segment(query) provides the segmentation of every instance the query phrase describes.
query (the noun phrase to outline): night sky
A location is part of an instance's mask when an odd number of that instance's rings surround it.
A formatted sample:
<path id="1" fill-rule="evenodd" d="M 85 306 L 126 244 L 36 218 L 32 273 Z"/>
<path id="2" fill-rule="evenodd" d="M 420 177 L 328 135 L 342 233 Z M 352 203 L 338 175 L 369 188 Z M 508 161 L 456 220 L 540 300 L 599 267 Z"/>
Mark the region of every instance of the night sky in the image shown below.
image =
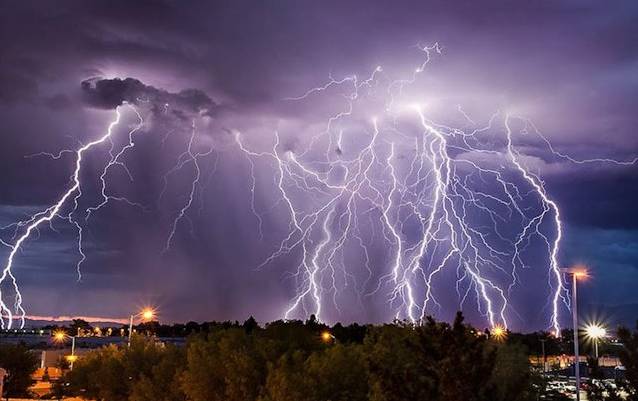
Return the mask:
<path id="1" fill-rule="evenodd" d="M 264 214 L 263 239 L 251 209 L 250 164 L 234 143 L 233 132 L 240 131 L 252 149 L 266 149 L 276 130 L 284 133 L 286 147 L 292 149 L 322 128 L 338 107 L 339 96 L 317 96 L 299 101 L 285 100 L 348 74 L 367 76 L 379 65 L 392 76 L 409 76 L 424 57 L 415 45 L 440 44 L 441 50 L 416 82 L 411 96 L 426 98 L 434 104 L 432 119 L 457 123 L 458 106 L 483 125 L 498 110 L 528 117 L 558 151 L 578 159 L 603 158 L 631 160 L 638 156 L 638 3 L 589 1 L 523 2 L 489 1 L 348 2 L 272 1 L 267 2 L 91 1 L 32 2 L 3 1 L 0 7 L 0 225 L 10 225 L 52 205 L 69 186 L 75 160 L 71 152 L 54 159 L 37 153 L 74 149 L 102 135 L 123 100 L 141 109 L 146 123 L 125 160 L 133 182 L 123 168 L 110 174 L 111 192 L 144 206 L 144 210 L 116 201 L 92 215 L 84 230 L 85 259 L 80 282 L 74 266 L 79 258 L 74 228 L 60 218 L 26 242 L 12 268 L 21 288 L 27 315 L 123 318 L 142 305 L 157 305 L 162 321 L 246 319 L 251 314 L 262 322 L 280 318 L 294 296 L 294 254 L 258 268 L 261 262 L 277 248 L 289 224 L 278 212 Z M 590 267 L 592 277 L 579 292 L 585 309 L 613 320 L 612 311 L 638 304 L 638 166 L 607 163 L 576 164 L 552 156 L 546 148 L 529 146 L 519 148 L 545 183 L 548 194 L 559 204 L 565 227 L 559 261 L 564 266 L 582 262 Z M 511 315 L 513 329 L 547 329 L 546 268 L 542 266 L 529 270 L 537 279 L 512 296 L 518 309 Z M 202 186 L 197 187 L 193 203 L 179 224 L 169 250 L 163 251 L 173 221 L 191 189 L 194 167 L 188 164 L 163 179 L 187 148 L 193 120 L 197 128 L 197 152 L 211 152 L 200 160 Z M 384 293 L 357 303 L 345 296 L 342 314 L 331 309 L 327 321 L 390 321 L 394 315 L 383 307 Z M 82 207 L 99 202 L 99 181 L 108 145 L 85 159 Z M 262 212 L 273 208 L 274 171 L 258 163 L 254 205 Z M 126 110 L 116 136 L 122 140 L 136 121 L 134 114 Z M 448 319 L 457 306 L 449 304 L 437 316 Z M 11 245 L 13 229 L 3 229 L 1 238 Z M 486 324 L 467 307 L 471 321 Z M 0 249 L 4 266 L 8 247 Z M 563 308 L 561 320 L 567 322 L 568 312 Z M 530 259 L 541 265 L 540 256 Z"/>

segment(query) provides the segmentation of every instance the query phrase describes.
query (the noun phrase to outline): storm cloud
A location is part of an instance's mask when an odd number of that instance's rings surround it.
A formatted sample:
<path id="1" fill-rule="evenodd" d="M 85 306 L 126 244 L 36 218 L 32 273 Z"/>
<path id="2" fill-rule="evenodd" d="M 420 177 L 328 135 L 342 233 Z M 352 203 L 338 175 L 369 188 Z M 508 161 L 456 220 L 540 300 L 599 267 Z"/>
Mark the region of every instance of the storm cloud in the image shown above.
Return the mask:
<path id="1" fill-rule="evenodd" d="M 258 143 L 281 129 L 286 147 L 294 147 L 297 138 L 321 127 L 327 115 L 343 106 L 343 98 L 283 101 L 325 83 L 330 77 L 367 76 L 378 64 L 395 76 L 410 74 L 421 58 L 414 45 L 439 42 L 443 49 L 410 95 L 429 103 L 437 117 L 449 118 L 459 104 L 477 121 L 485 122 L 496 109 L 530 117 L 558 150 L 578 158 L 608 157 L 626 160 L 638 155 L 638 40 L 638 2 L 563 1 L 514 2 L 508 1 L 374 1 L 180 2 L 172 0 L 114 1 L 67 0 L 58 2 L 8 1 L 0 3 L 0 116 L 2 123 L 0 144 L 0 220 L 4 225 L 49 206 L 68 185 L 74 161 L 67 153 L 58 160 L 24 156 L 73 148 L 99 136 L 113 118 L 113 109 L 125 101 L 161 113 L 166 104 L 183 129 L 173 132 L 158 124 L 136 137 L 136 155 L 127 160 L 134 182 L 121 170 L 113 171 L 113 194 L 124 194 L 149 206 L 157 214 L 149 215 L 119 206 L 106 208 L 86 231 L 89 257 L 83 283 L 75 283 L 72 231 L 43 232 L 41 241 L 30 241 L 16 268 L 30 313 L 38 315 L 62 314 L 119 317 L 128 315 L 132 305 L 156 301 L 165 320 L 242 319 L 254 314 L 260 321 L 278 318 L 292 291 L 288 277 L 293 261 L 287 260 L 267 271 L 254 270 L 269 245 L 256 234 L 254 217 L 249 212 L 251 195 L 247 161 L 222 152 L 233 145 L 224 129 L 239 130 Z M 560 203 L 568 236 L 560 255 L 564 264 L 576 262 L 582 254 L 606 288 L 628 284 L 614 277 L 636 277 L 637 256 L 632 244 L 638 243 L 638 166 L 565 165 L 538 146 L 535 155 L 544 161 L 537 168 L 551 196 Z M 170 177 L 177 183 L 159 202 L 163 175 L 172 169 L 189 140 L 190 124 L 181 124 L 185 114 L 206 116 L 207 122 L 197 122 L 197 133 L 207 140 L 197 152 L 214 151 L 202 169 L 204 207 L 197 204 L 188 229 L 178 235 L 175 252 L 164 256 L 158 246 L 189 189 L 190 166 Z M 99 180 L 99 155 L 90 155 L 86 178 L 88 194 Z M 598 303 L 621 303 L 620 299 L 595 288 Z M 272 182 L 272 173 L 255 168 L 263 182 Z M 638 295 L 622 290 L 627 303 L 638 303 Z M 598 249 L 590 238 L 604 239 L 605 247 Z M 282 224 L 273 216 L 266 216 L 266 224 Z M 361 315 L 358 320 L 375 320 L 375 316 Z M 619 248 L 610 261 L 609 248 Z"/>
<path id="2" fill-rule="evenodd" d="M 188 89 L 173 93 L 147 85 L 134 78 L 97 79 L 86 80 L 81 83 L 84 102 L 93 107 L 108 109 L 113 109 L 125 102 L 134 104 L 145 103 L 151 103 L 157 106 L 174 108 L 195 113 L 211 114 L 215 106 L 213 100 L 201 90 L 193 89 Z"/>

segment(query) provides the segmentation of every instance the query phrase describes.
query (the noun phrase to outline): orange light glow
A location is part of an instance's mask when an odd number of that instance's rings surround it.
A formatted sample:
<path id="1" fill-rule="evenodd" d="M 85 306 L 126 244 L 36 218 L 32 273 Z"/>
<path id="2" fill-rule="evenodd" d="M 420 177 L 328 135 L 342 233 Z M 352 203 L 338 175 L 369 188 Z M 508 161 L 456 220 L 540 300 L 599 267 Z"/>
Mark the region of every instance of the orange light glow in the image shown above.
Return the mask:
<path id="1" fill-rule="evenodd" d="M 145 308 L 141 313 L 142 318 L 146 321 L 152 321 L 155 316 L 155 312 L 153 309 L 149 308 Z"/>
<path id="2" fill-rule="evenodd" d="M 495 339 L 500 341 L 500 340 L 504 339 L 507 335 L 507 331 L 503 326 L 497 325 L 498 326 L 494 326 L 491 332 L 491 334 Z"/>
<path id="3" fill-rule="evenodd" d="M 582 270 L 578 269 L 580 270 L 575 270 L 573 273 L 576 278 L 576 279 L 580 280 L 585 279 L 589 277 L 587 270 Z"/>

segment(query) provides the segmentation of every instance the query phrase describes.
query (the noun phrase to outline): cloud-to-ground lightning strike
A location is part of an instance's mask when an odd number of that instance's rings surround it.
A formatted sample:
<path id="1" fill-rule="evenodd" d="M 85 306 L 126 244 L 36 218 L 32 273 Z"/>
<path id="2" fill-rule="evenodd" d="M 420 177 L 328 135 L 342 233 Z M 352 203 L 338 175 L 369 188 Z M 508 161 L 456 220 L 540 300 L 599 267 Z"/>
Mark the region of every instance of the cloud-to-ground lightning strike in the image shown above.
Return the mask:
<path id="1" fill-rule="evenodd" d="M 80 147 L 75 153 L 75 165 L 71 180 L 72 184 L 54 205 L 43 211 L 35 214 L 29 219 L 17 224 L 17 229 L 24 229 L 13 244 L 8 244 L 10 251 L 0 277 L 0 286 L 10 277 L 15 293 L 15 302 L 13 308 L 9 307 L 5 302 L 2 292 L 0 290 L 0 306 L 2 313 L 1 323 L 3 328 L 11 328 L 15 312 L 22 328 L 25 322 L 25 311 L 22 305 L 22 297 L 12 270 L 15 257 L 23 245 L 42 224 L 49 223 L 56 218 L 62 218 L 70 221 L 78 230 L 79 251 L 81 256 L 80 263 L 84 260 L 84 254 L 81 247 L 82 230 L 78 222 L 71 216 L 78 206 L 77 200 L 81 195 L 81 187 L 80 176 L 84 154 L 91 149 L 107 141 L 120 121 L 121 115 L 119 107 L 115 112 L 116 117 L 109 125 L 107 131 L 103 136 Z M 63 214 L 63 210 L 69 199 L 72 199 L 73 207 L 67 214 Z"/>
<path id="2" fill-rule="evenodd" d="M 109 124 L 105 134 L 99 138 L 86 144 L 75 150 L 65 149 L 56 154 L 42 152 L 32 156 L 45 155 L 57 160 L 67 154 L 74 155 L 74 169 L 70 179 L 71 185 L 52 206 L 31 216 L 25 220 L 0 228 L 4 230 L 12 230 L 11 241 L 0 240 L 0 244 L 10 249 L 0 277 L 0 323 L 2 328 L 11 328 L 17 318 L 24 327 L 25 319 L 25 310 L 22 305 L 22 296 L 13 272 L 15 258 L 27 240 L 32 239 L 34 233 L 38 234 L 41 227 L 46 224 L 54 231 L 53 221 L 57 219 L 67 221 L 76 231 L 77 250 L 79 258 L 75 266 L 79 282 L 82 278 L 81 267 L 87 256 L 83 246 L 83 236 L 85 225 L 90 222 L 91 216 L 113 201 L 136 207 L 144 211 L 150 210 L 139 202 L 134 202 L 123 196 L 110 193 L 108 186 L 108 176 L 114 168 L 121 168 L 132 183 L 133 175 L 123 160 L 127 154 L 135 148 L 135 136 L 139 133 L 145 123 L 140 111 L 132 104 L 125 102 L 115 109 L 115 118 Z M 193 202 L 200 184 L 201 168 L 198 160 L 213 153 L 213 147 L 204 152 L 196 151 L 196 137 L 195 120 L 193 120 L 186 150 L 178 156 L 176 165 L 164 175 L 164 187 L 160 194 L 160 199 L 166 189 L 169 175 L 189 164 L 193 164 L 195 171 L 187 197 L 187 201 L 177 214 L 171 225 L 171 229 L 163 251 L 169 250 L 181 219 L 189 218 L 186 214 Z M 89 152 L 105 144 L 109 144 L 106 160 L 99 176 L 99 192 L 97 200 L 93 206 L 89 206 L 83 211 L 79 210 L 80 200 L 83 196 L 81 178 L 85 156 Z M 121 124 L 122 115 L 127 109 L 138 119 L 129 130 L 125 141 L 118 145 L 114 139 L 114 132 L 117 126 Z M 15 297 L 13 305 L 8 304 L 3 286 L 8 283 Z"/>
<path id="3" fill-rule="evenodd" d="M 458 106 L 456 111 L 475 128 L 461 129 L 435 123 L 427 117 L 426 106 L 411 103 L 404 93 L 428 67 L 433 55 L 441 53 L 439 44 L 419 48 L 424 54 L 424 60 L 407 79 L 391 80 L 380 66 L 362 81 L 355 75 L 329 81 L 287 101 L 312 101 L 311 97 L 337 95 L 346 102 L 343 109 L 328 117 L 319 133 L 292 149 L 283 149 L 279 132 L 274 134 L 274 144 L 269 151 L 253 151 L 241 133 L 235 135 L 238 147 L 249 159 L 253 199 L 252 210 L 262 222 L 254 207 L 255 165 L 258 159 L 271 160 L 275 167 L 277 200 L 290 220 L 290 230 L 262 266 L 286 255 L 299 255 L 299 264 L 294 275 L 298 289 L 285 313 L 285 318 L 313 314 L 324 320 L 327 304 L 339 311 L 339 294 L 350 285 L 361 298 L 385 291 L 396 318 L 418 323 L 428 314 L 435 314 L 442 306 L 438 298 L 450 291 L 438 277 L 453 275 L 458 299 L 462 308 L 473 293 L 477 309 L 492 327 L 508 327 L 508 316 L 516 313 L 510 301 L 511 294 L 520 282 L 520 269 L 530 267 L 523 254 L 537 240 L 548 249 L 542 264 L 548 281 L 549 329 L 560 334 L 561 299 L 569 306 L 558 257 L 563 231 L 559 207 L 547 192 L 541 179 L 526 166 L 525 158 L 516 147 L 517 134 L 530 131 L 515 132 L 511 127 L 514 120 L 533 127 L 532 123 L 520 117 L 496 114 L 481 128 Z M 555 150 L 547 138 L 533 128 L 541 145 L 557 157 L 574 163 L 604 162 L 631 164 L 637 161 L 620 162 L 609 159 L 578 160 Z M 387 253 L 382 260 L 369 258 L 375 249 L 384 249 Z M 358 264 L 363 266 L 365 280 L 359 280 Z M 376 275 L 378 283 L 369 282 Z"/>
<path id="4" fill-rule="evenodd" d="M 213 151 L 212 146 L 207 152 L 194 152 L 194 144 L 196 136 L 196 127 L 194 119 L 191 125 L 191 132 L 186 150 L 179 156 L 176 165 L 164 175 L 164 187 L 160 196 L 161 197 L 165 191 L 169 175 L 182 168 L 187 164 L 192 163 L 194 171 L 186 203 L 180 208 L 175 217 L 171 226 L 171 229 L 166 241 L 163 252 L 167 252 L 171 247 L 175 235 L 179 224 L 181 220 L 187 218 L 186 214 L 193 204 L 195 195 L 200 184 L 201 173 L 201 168 L 199 162 L 200 158 L 210 155 Z"/>
<path id="5" fill-rule="evenodd" d="M 561 161 L 577 164 L 593 163 L 636 164 L 638 159 L 623 161 L 604 158 L 577 158 L 557 150 L 532 122 L 522 117 L 496 113 L 482 126 L 459 105 L 453 112 L 464 122 L 461 129 L 433 121 L 426 103 L 414 102 L 414 87 L 442 48 L 438 45 L 417 47 L 424 59 L 404 79 L 394 79 L 380 65 L 364 78 L 352 74 L 340 79 L 330 76 L 327 82 L 285 102 L 312 102 L 316 96 L 335 96 L 338 109 L 321 120 L 322 128 L 289 141 L 284 132 L 275 132 L 263 151 L 248 136 L 234 129 L 234 146 L 247 160 L 251 211 L 254 216 L 260 240 L 267 240 L 263 229 L 268 223 L 261 208 L 265 199 L 272 200 L 258 191 L 259 168 L 263 163 L 273 168 L 272 192 L 276 195 L 269 213 L 282 213 L 287 220 L 283 235 L 258 267 L 264 267 L 279 259 L 296 260 L 291 273 L 297 290 L 282 314 L 287 319 L 314 314 L 320 320 L 332 319 L 331 309 L 341 314 L 344 293 L 354 294 L 360 305 L 373 297 L 381 297 L 394 318 L 418 323 L 445 308 L 467 307 L 470 301 L 491 327 L 507 328 L 516 311 L 510 299 L 521 284 L 521 271 L 532 268 L 547 279 L 548 327 L 559 335 L 561 305 L 570 306 L 560 267 L 559 254 L 564 229 L 559 206 L 549 193 L 539 173 L 530 168 L 520 142 L 523 134 Z M 75 230 L 79 257 L 75 265 L 79 280 L 85 256 L 83 232 L 95 213 L 113 201 L 149 210 L 143 205 L 111 192 L 107 181 L 112 170 L 120 167 L 133 183 L 133 175 L 123 160 L 135 147 L 135 139 L 146 123 L 134 103 L 117 107 L 104 135 L 74 150 L 65 149 L 57 154 L 41 153 L 56 159 L 69 155 L 75 159 L 69 186 L 51 207 L 0 229 L 11 233 L 0 242 L 8 254 L 0 278 L 0 327 L 11 328 L 17 318 L 24 327 L 25 311 L 15 272 L 15 261 L 27 241 L 32 240 L 45 225 L 55 231 L 54 221 L 63 220 Z M 172 174 L 189 165 L 193 170 L 185 200 L 171 216 L 171 223 L 163 249 L 167 253 L 175 243 L 177 230 L 187 221 L 193 227 L 189 214 L 196 197 L 202 195 L 207 173 L 201 159 L 215 153 L 215 169 L 219 153 L 211 146 L 199 151 L 196 119 L 192 120 L 184 151 L 178 155 L 175 165 L 162 176 L 164 185 L 159 194 L 158 209 Z M 100 165 L 97 200 L 84 208 L 82 177 L 87 154 L 102 150 L 105 162 Z M 131 125 L 125 140 L 116 140 L 113 135 L 128 109 L 138 121 Z M 530 261 L 529 253 L 545 250 Z M 451 293 L 457 305 L 448 305 Z M 164 144 L 173 129 L 160 140 Z M 165 115 L 169 104 L 162 104 Z"/>

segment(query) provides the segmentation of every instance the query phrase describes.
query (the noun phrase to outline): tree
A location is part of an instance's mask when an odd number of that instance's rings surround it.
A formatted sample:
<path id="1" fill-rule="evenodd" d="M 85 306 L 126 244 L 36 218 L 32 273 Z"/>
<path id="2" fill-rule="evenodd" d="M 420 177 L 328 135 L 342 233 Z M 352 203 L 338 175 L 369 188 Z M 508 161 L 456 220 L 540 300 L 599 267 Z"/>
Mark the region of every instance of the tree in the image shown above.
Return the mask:
<path id="1" fill-rule="evenodd" d="M 434 400 L 438 389 L 437 379 L 432 370 L 436 367 L 429 360 L 430 356 L 419 351 L 415 352 L 420 346 L 413 326 L 406 324 L 397 324 L 371 328 L 364 341 L 364 349 L 368 375 L 370 401 Z"/>
<path id="2" fill-rule="evenodd" d="M 626 389 L 632 400 L 638 399 L 638 321 L 636 327 L 636 331 L 632 332 L 628 329 L 624 327 L 620 327 L 617 332 L 619 340 L 623 345 L 619 353 L 619 357 L 622 364 L 625 368 L 625 378 L 629 385 L 627 389 Z"/>
<path id="3" fill-rule="evenodd" d="M 251 316 L 244 322 L 243 327 L 247 334 L 250 334 L 255 330 L 259 328 L 259 326 L 256 320 L 255 320 L 253 316 Z"/>
<path id="4" fill-rule="evenodd" d="M 134 335 L 130 347 L 119 347 L 112 345 L 84 354 L 75 364 L 73 370 L 68 372 L 66 377 L 69 383 L 69 392 L 86 398 L 109 401 L 184 401 L 185 396 L 181 389 L 180 375 L 185 363 L 185 350 L 171 345 L 165 346 L 148 338 Z"/>
<path id="5" fill-rule="evenodd" d="M 139 380 L 134 383 L 129 401 L 184 401 L 186 397 L 181 387 L 180 377 L 183 371 L 186 360 L 186 353 L 184 349 L 169 345 L 161 351 L 161 358 L 157 364 L 151 368 L 150 373 L 142 374 Z"/>
<path id="6" fill-rule="evenodd" d="M 29 388 L 33 382 L 31 376 L 38 367 L 38 357 L 33 353 L 29 351 L 23 343 L 17 345 L 9 344 L 0 345 L 0 366 L 8 371 L 8 376 L 5 381 L 4 391 L 7 396 L 16 397 L 27 397 Z"/>
<path id="7" fill-rule="evenodd" d="M 276 366 L 271 366 L 266 383 L 263 396 L 258 400 L 263 401 L 367 401 L 368 388 L 366 367 L 361 345 L 342 345 L 338 344 L 319 352 L 314 352 L 307 357 L 302 351 L 288 353 L 281 357 Z"/>
<path id="8" fill-rule="evenodd" d="M 207 338 L 195 338 L 188 344 L 187 359 L 187 367 L 183 375 L 183 388 L 189 400 L 194 401 L 244 401 L 255 400 L 258 396 L 265 381 L 267 367 L 265 353 L 268 349 L 267 344 L 263 341 L 258 342 L 256 338 L 246 334 L 243 329 L 235 328 L 211 333 Z"/>
<path id="9" fill-rule="evenodd" d="M 494 401 L 519 401 L 535 399 L 535 395 L 532 386 L 532 377 L 526 347 L 521 344 L 509 344 L 503 344 L 498 346 L 494 368 L 491 379 L 491 383 L 494 389 L 495 395 Z"/>
<path id="10" fill-rule="evenodd" d="M 370 384 L 370 401 L 424 400 L 435 401 L 495 401 L 495 386 L 492 379 L 496 351 L 484 335 L 480 335 L 472 328 L 463 323 L 463 317 L 459 312 L 453 325 L 436 322 L 429 317 L 423 325 L 415 326 L 409 324 L 389 325 L 371 330 L 365 340 Z"/>
<path id="11" fill-rule="evenodd" d="M 89 332 L 92 331 L 92 326 L 86 321 L 82 319 L 74 319 L 73 318 L 71 326 L 70 324 L 71 335 L 76 335 L 80 332 L 85 331 Z"/>
<path id="12" fill-rule="evenodd" d="M 618 329 L 617 334 L 620 341 L 623 345 L 623 347 L 619 355 L 621 363 L 626 368 L 625 377 L 630 384 L 636 389 L 638 389 L 638 321 L 636 327 L 636 331 L 632 332 L 626 328 L 622 327 Z"/>
<path id="13" fill-rule="evenodd" d="M 439 399 L 447 401 L 493 401 L 495 389 L 492 380 L 492 372 L 495 362 L 495 349 L 489 344 L 486 336 L 480 335 L 471 327 L 464 324 L 464 319 L 462 313 L 458 312 L 452 326 L 445 323 L 436 323 L 432 318 L 428 318 L 426 324 L 417 329 L 422 356 L 433 355 L 435 359 L 434 377 L 439 384 Z"/>
<path id="14" fill-rule="evenodd" d="M 67 374 L 70 385 L 70 391 L 74 394 L 81 395 L 86 398 L 99 400 L 118 401 L 127 401 L 129 390 L 129 381 L 123 360 L 123 350 L 113 345 L 110 345 L 88 353 L 74 363 L 74 369 L 68 372 Z"/>
<path id="15" fill-rule="evenodd" d="M 302 350 L 288 352 L 281 356 L 277 362 L 268 364 L 268 374 L 263 393 L 258 401 L 298 401 L 303 400 L 306 393 L 304 383 L 304 378 L 303 365 L 307 356 Z"/>

